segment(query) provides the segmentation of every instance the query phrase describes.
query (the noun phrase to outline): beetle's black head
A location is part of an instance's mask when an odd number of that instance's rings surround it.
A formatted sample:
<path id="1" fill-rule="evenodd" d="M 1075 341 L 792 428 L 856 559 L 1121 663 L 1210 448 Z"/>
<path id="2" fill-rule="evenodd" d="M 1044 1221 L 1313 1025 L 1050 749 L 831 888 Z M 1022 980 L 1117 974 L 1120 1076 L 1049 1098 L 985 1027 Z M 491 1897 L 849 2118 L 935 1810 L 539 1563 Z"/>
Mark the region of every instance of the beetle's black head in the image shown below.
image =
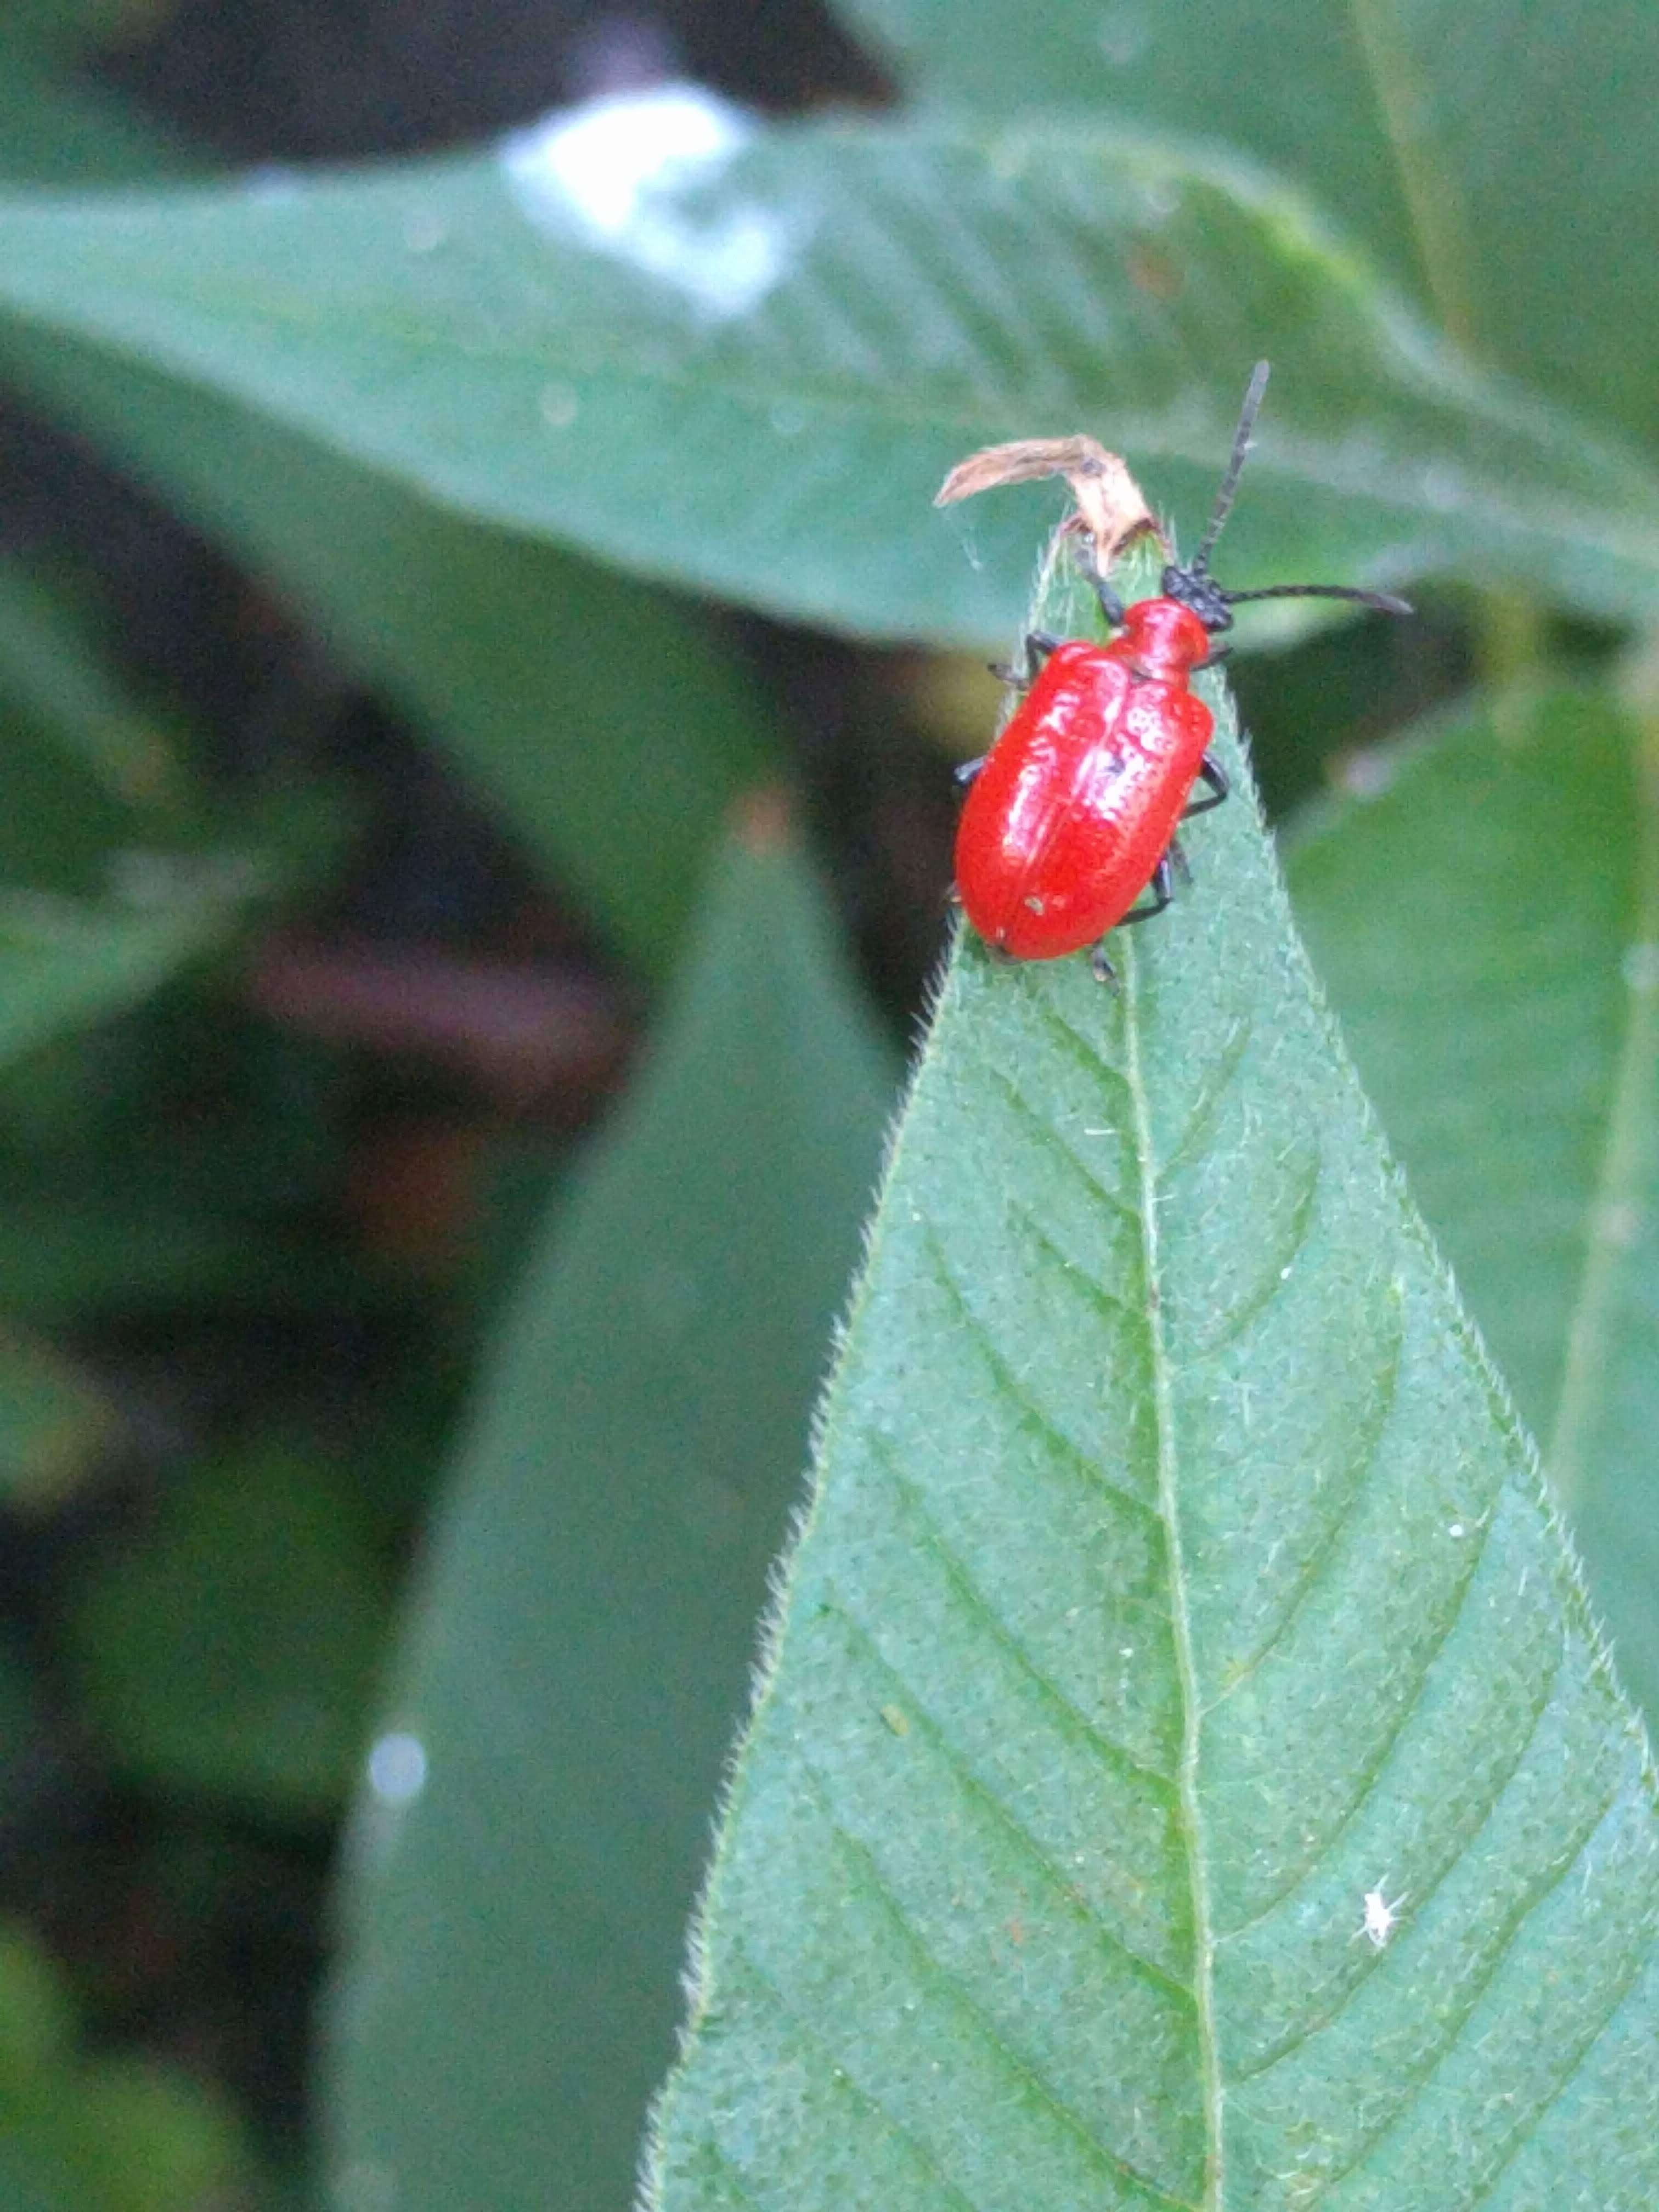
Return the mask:
<path id="1" fill-rule="evenodd" d="M 1189 608 L 1211 632 L 1220 633 L 1231 628 L 1233 622 L 1227 597 L 1204 568 L 1171 564 L 1164 568 L 1159 584 L 1162 594 Z"/>

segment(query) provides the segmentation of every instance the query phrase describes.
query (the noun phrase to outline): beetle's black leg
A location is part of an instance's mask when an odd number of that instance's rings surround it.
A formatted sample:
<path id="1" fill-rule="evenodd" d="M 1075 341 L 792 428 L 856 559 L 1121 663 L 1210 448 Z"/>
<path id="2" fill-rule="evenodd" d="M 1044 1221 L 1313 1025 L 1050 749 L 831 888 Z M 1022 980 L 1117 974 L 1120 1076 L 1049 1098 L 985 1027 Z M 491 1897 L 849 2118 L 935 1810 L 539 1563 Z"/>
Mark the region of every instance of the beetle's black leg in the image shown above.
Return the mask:
<path id="1" fill-rule="evenodd" d="M 960 785 L 964 786 L 970 784 L 984 766 L 988 755 L 984 755 L 961 763 L 953 769 L 954 780 Z"/>
<path id="2" fill-rule="evenodd" d="M 1207 787 L 1212 795 L 1188 804 L 1183 814 L 1183 819 L 1212 809 L 1219 805 L 1230 795 L 1230 781 L 1224 769 L 1212 755 L 1206 753 L 1200 766 L 1199 777 Z"/>
<path id="3" fill-rule="evenodd" d="M 1116 926 L 1121 927 L 1149 920 L 1164 912 L 1172 901 L 1171 860 L 1167 853 L 1158 863 L 1151 879 L 1153 903 L 1126 914 Z M 1116 973 L 1105 951 L 1107 939 L 1103 939 L 1090 950 L 1091 969 L 1097 981 L 1114 989 L 1117 988 Z"/>
<path id="4" fill-rule="evenodd" d="M 1170 903 L 1173 895 L 1170 858 L 1167 853 L 1154 869 L 1150 885 L 1154 900 L 1151 905 L 1136 908 L 1122 916 L 1117 927 L 1127 927 L 1153 918 L 1164 912 Z"/>
<path id="5" fill-rule="evenodd" d="M 1231 645 L 1214 649 L 1200 662 L 1194 664 L 1191 672 L 1194 674 L 1218 666 L 1230 658 L 1234 649 Z"/>
<path id="6" fill-rule="evenodd" d="M 1106 622 L 1113 629 L 1121 627 L 1125 620 L 1125 608 L 1120 597 L 1103 578 L 1097 574 L 1093 580 L 1094 589 Z"/>
<path id="7" fill-rule="evenodd" d="M 1032 681 L 1048 657 L 1062 641 L 1048 633 L 1034 631 L 1027 634 L 1024 642 L 1024 666 L 1023 671 L 1006 663 L 989 663 L 991 672 L 1000 681 L 1015 688 L 1024 688 Z"/>
<path id="8" fill-rule="evenodd" d="M 953 882 L 947 886 L 945 895 L 945 900 L 947 906 L 953 909 L 960 909 L 962 903 L 962 898 L 958 886 Z"/>
<path id="9" fill-rule="evenodd" d="M 1191 871 L 1178 836 L 1171 838 L 1166 856 L 1172 866 L 1175 877 L 1183 889 L 1190 888 L 1193 881 Z"/>

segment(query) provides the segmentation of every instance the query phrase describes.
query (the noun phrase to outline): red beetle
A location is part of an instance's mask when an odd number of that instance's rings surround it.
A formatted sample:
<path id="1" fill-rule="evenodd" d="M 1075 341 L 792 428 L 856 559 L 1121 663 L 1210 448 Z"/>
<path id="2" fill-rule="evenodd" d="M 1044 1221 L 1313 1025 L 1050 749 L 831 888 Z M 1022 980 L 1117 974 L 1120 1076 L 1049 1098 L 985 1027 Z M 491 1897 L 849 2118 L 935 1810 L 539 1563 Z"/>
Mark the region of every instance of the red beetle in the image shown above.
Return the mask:
<path id="1" fill-rule="evenodd" d="M 1125 607 L 1101 578 L 1094 585 L 1113 636 L 1106 645 L 1033 633 L 1025 641 L 1027 670 L 1012 680 L 1028 688 L 988 755 L 957 771 L 970 785 L 956 845 L 957 893 L 970 922 L 990 945 L 1013 959 L 1056 958 L 1091 946 L 1091 967 L 1102 982 L 1115 979 L 1103 942 L 1111 929 L 1160 914 L 1170 902 L 1172 868 L 1186 868 L 1176 833 L 1182 819 L 1220 804 L 1229 793 L 1225 773 L 1206 750 L 1214 728 L 1211 709 L 1190 690 L 1190 676 L 1212 660 L 1212 637 L 1232 626 L 1231 607 L 1241 601 L 1294 595 L 1348 599 L 1390 613 L 1409 614 L 1407 604 L 1391 595 L 1337 586 L 1287 586 L 1224 592 L 1208 575 L 1208 558 L 1230 510 L 1269 371 L 1262 362 L 1254 373 L 1207 532 L 1191 562 L 1164 568 L 1160 596 Z M 1201 778 L 1206 795 L 1193 802 L 1190 793 Z M 1151 903 L 1134 904 L 1150 885 Z"/>

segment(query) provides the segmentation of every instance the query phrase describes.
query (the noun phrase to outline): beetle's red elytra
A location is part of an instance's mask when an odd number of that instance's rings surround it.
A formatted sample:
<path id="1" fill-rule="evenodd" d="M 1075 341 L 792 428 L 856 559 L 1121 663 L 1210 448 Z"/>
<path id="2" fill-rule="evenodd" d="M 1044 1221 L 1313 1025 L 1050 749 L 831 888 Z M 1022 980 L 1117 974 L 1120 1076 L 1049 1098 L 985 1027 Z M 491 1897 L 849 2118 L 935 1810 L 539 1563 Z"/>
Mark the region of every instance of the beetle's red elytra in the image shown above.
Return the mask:
<path id="1" fill-rule="evenodd" d="M 1394 595 L 1340 586 L 1300 585 L 1228 593 L 1210 578 L 1207 561 L 1232 502 L 1269 372 L 1264 362 L 1254 372 L 1209 527 L 1192 562 L 1164 568 L 1160 596 L 1124 607 L 1101 576 L 1094 585 L 1113 635 L 1106 644 L 1030 635 L 1024 669 L 1012 676 L 1024 695 L 988 756 L 957 772 L 970 786 L 956 840 L 957 894 L 971 924 L 989 945 L 1014 960 L 1045 960 L 1090 949 L 1095 975 L 1108 984 L 1115 976 L 1103 942 L 1113 929 L 1161 914 L 1170 900 L 1174 871 L 1186 869 L 1177 836 L 1182 819 L 1220 804 L 1229 793 L 1225 774 L 1208 751 L 1214 722 L 1189 680 L 1212 656 L 1212 638 L 1232 626 L 1231 607 L 1243 600 L 1292 596 L 1334 597 L 1402 616 L 1412 609 Z"/>

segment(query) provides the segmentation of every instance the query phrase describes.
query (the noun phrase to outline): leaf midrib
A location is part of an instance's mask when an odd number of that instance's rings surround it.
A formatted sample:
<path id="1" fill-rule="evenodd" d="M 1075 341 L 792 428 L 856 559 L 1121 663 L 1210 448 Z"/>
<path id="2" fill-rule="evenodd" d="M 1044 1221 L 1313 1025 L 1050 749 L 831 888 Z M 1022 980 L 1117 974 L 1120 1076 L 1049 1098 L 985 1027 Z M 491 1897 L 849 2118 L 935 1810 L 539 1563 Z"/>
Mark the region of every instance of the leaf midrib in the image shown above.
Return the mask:
<path id="1" fill-rule="evenodd" d="M 1138 959 L 1133 942 L 1122 947 L 1125 1069 L 1129 1091 L 1138 1177 L 1145 1292 L 1158 1452 L 1158 1506 L 1164 1528 L 1172 1632 L 1182 1708 L 1182 1738 L 1177 1775 L 1182 1838 L 1188 1870 L 1194 1945 L 1193 1975 L 1206 2139 L 1203 2212 L 1222 2212 L 1224 2203 L 1224 2094 L 1215 2014 L 1213 1931 L 1204 1822 L 1198 1784 L 1203 1706 L 1199 1694 L 1181 1529 L 1170 1368 L 1163 1324 L 1158 1216 L 1158 1170 L 1150 1104 L 1140 1050 Z"/>

